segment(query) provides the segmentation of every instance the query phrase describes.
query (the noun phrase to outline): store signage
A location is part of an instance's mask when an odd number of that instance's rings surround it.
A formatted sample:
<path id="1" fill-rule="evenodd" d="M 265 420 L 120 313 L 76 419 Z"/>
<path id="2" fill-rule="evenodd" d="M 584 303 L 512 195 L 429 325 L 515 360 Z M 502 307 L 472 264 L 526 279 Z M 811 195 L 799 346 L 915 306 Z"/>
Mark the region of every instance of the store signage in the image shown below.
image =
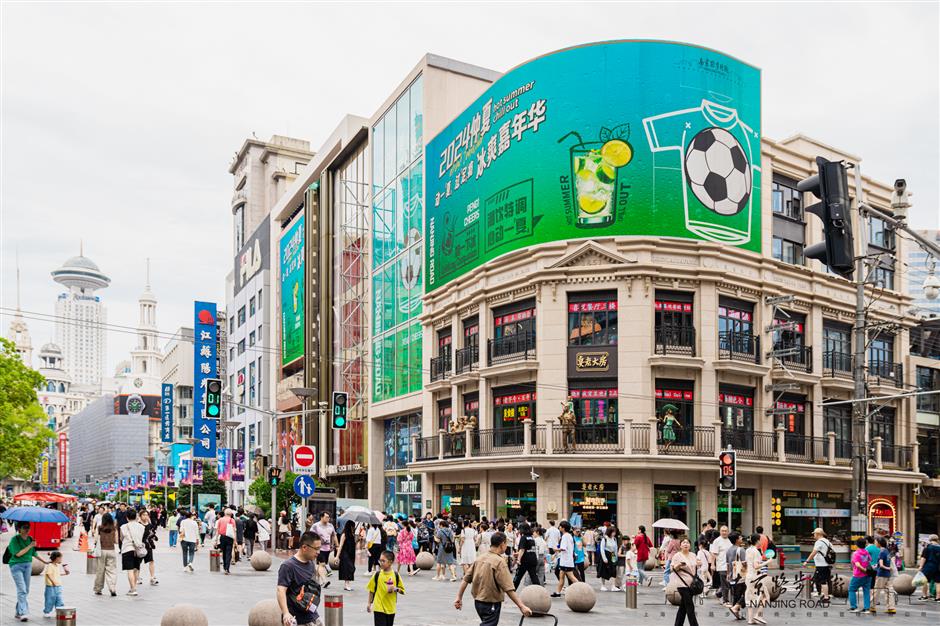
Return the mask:
<path id="1" fill-rule="evenodd" d="M 161 390 L 161 442 L 167 443 L 173 441 L 173 392 L 174 388 L 173 384 L 163 383 Z"/>
<path id="2" fill-rule="evenodd" d="M 801 517 L 838 518 L 846 518 L 850 517 L 850 509 L 816 508 L 784 508 L 784 513 L 786 516 Z"/>
<path id="3" fill-rule="evenodd" d="M 568 372 L 570 379 L 614 376 L 617 371 L 617 349 L 615 345 L 608 348 L 596 348 L 586 349 L 582 346 L 569 346 L 567 354 L 568 360 Z"/>
<path id="4" fill-rule="evenodd" d="M 68 456 L 68 438 L 66 432 L 61 432 L 58 436 L 58 460 L 57 464 L 58 476 L 58 483 L 64 486 L 67 482 Z"/>
<path id="5" fill-rule="evenodd" d="M 573 389 L 569 391 L 569 395 L 574 399 L 612 399 L 617 398 L 618 393 L 616 388 L 606 388 L 604 389 Z"/>
<path id="6" fill-rule="evenodd" d="M 535 309 L 534 308 L 514 313 L 494 317 L 494 326 L 498 327 L 501 326 L 514 323 L 533 318 L 535 315 Z"/>
<path id="7" fill-rule="evenodd" d="M 694 398 L 694 392 L 690 390 L 657 389 L 656 389 L 655 396 L 657 400 L 667 400 L 688 401 L 692 401 Z"/>
<path id="8" fill-rule="evenodd" d="M 605 491 L 605 483 L 581 483 L 581 491 Z"/>
<path id="9" fill-rule="evenodd" d="M 677 312 L 690 313 L 693 311 L 693 306 L 691 303 L 656 300 L 655 305 L 655 311 Z"/>
<path id="10" fill-rule="evenodd" d="M 246 284 L 261 270 L 269 268 L 270 230 L 270 221 L 265 219 L 235 255 L 233 275 L 235 279 L 235 285 L 234 294 L 237 295 Z"/>
<path id="11" fill-rule="evenodd" d="M 539 243 L 596 236 L 645 235 L 693 238 L 761 252 L 760 70 L 706 48 L 668 42 L 622 41 L 573 47 L 539 57 L 505 74 L 427 145 L 425 156 L 427 181 L 426 291 L 431 291 L 491 259 Z M 716 168 L 716 162 L 733 164 L 728 168 Z"/>
<path id="12" fill-rule="evenodd" d="M 42 459 L 41 463 L 40 482 L 43 484 L 49 484 L 49 459 L 45 455 Z"/>
<path id="13" fill-rule="evenodd" d="M 536 392 L 528 392 L 526 393 L 521 393 L 495 396 L 494 401 L 497 406 L 504 405 L 509 405 L 533 402 L 536 400 Z"/>
<path id="14" fill-rule="evenodd" d="M 720 306 L 719 309 L 719 316 L 742 321 L 751 322 L 752 320 L 752 312 Z"/>
<path id="15" fill-rule="evenodd" d="M 418 479 L 412 479 L 410 480 L 406 479 L 397 481 L 397 493 L 400 495 L 420 495 L 421 491 L 420 482 Z"/>
<path id="16" fill-rule="evenodd" d="M 194 402 L 194 437 L 198 440 L 193 447 L 193 457 L 216 459 L 217 441 L 217 420 L 206 416 L 206 406 L 207 380 L 218 378 L 217 363 L 217 307 L 215 303 L 194 301 Z"/>
<path id="17" fill-rule="evenodd" d="M 592 312 L 615 311 L 617 310 L 617 301 L 599 301 L 597 302 L 585 302 L 569 303 L 568 308 L 568 312 Z"/>
<path id="18" fill-rule="evenodd" d="M 718 399 L 719 403 L 747 406 L 753 406 L 753 398 L 747 396 L 736 394 L 718 393 Z"/>

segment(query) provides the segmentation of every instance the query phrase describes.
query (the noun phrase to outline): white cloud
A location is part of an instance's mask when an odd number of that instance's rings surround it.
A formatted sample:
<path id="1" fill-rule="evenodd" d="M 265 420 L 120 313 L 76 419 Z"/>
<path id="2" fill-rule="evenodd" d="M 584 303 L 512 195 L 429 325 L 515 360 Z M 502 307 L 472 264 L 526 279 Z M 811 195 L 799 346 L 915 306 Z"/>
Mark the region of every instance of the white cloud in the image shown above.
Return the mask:
<path id="1" fill-rule="evenodd" d="M 48 273 L 76 251 L 81 237 L 87 254 L 114 280 L 104 294 L 112 323 L 135 325 L 146 256 L 153 258 L 153 287 L 160 301 L 159 324 L 164 331 L 189 323 L 193 298 L 222 300 L 231 253 L 228 161 L 247 135 L 287 134 L 308 139 L 316 147 L 346 112 L 369 115 L 426 51 L 502 71 L 554 49 L 585 42 L 625 38 L 673 39 L 716 48 L 763 68 L 763 132 L 778 139 L 799 131 L 862 156 L 866 174 L 888 181 L 903 175 L 916 195 L 912 222 L 922 227 L 938 227 L 939 185 L 937 4 L 706 3 L 670 4 L 538 4 L 468 3 L 355 5 L 297 4 L 4 4 L 2 10 L 2 274 L 4 307 L 14 304 L 13 256 L 18 247 L 23 274 L 23 309 L 50 313 L 58 290 Z M 135 343 L 132 335 L 109 336 L 111 366 Z M 52 328 L 32 323 L 37 345 L 51 337 Z"/>

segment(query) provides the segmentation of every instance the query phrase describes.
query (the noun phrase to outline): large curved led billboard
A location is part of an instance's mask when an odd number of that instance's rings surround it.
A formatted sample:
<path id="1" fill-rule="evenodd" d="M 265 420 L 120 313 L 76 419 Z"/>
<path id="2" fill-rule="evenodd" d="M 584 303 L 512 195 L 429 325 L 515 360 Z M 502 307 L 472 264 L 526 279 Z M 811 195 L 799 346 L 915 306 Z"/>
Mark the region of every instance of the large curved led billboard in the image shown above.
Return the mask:
<path id="1" fill-rule="evenodd" d="M 669 42 L 621 41 L 576 47 L 539 57 L 505 74 L 428 144 L 426 151 L 426 291 L 430 291 L 493 258 L 527 246 L 550 241 L 616 235 L 647 235 L 701 239 L 760 252 L 760 70 L 726 55 L 700 47 Z"/>

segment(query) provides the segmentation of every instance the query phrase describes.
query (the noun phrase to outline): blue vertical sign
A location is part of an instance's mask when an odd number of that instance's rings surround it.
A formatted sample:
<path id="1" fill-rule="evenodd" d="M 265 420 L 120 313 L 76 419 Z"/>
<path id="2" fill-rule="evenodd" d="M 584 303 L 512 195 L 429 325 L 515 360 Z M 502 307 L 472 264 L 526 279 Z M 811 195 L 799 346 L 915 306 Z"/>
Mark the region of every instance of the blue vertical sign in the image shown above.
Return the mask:
<path id="1" fill-rule="evenodd" d="M 194 310 L 194 391 L 195 395 L 194 410 L 194 437 L 199 440 L 193 447 L 193 456 L 201 458 L 216 458 L 216 439 L 217 425 L 215 419 L 208 419 L 205 414 L 206 402 L 206 379 L 218 377 L 217 366 L 217 328 L 216 324 L 217 308 L 215 303 L 195 301 Z"/>
<path id="2" fill-rule="evenodd" d="M 162 383 L 161 400 L 161 442 L 168 443 L 173 441 L 173 393 L 174 387 L 172 384 Z"/>

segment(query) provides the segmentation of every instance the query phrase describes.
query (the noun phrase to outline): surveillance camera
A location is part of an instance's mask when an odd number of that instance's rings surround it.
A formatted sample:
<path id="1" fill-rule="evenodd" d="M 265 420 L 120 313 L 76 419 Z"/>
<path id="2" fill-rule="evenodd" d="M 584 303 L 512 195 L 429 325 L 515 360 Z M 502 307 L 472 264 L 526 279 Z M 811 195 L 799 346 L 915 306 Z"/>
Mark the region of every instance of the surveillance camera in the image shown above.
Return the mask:
<path id="1" fill-rule="evenodd" d="M 936 300 L 940 295 L 940 278 L 939 278 L 931 272 L 926 278 L 923 285 L 924 296 L 929 300 Z"/>
<path id="2" fill-rule="evenodd" d="M 906 179 L 896 179 L 894 183 L 894 187 L 895 191 L 899 193 L 903 193 L 906 189 Z"/>
<path id="3" fill-rule="evenodd" d="M 910 199 L 911 193 L 907 191 L 907 184 L 905 179 L 897 179 L 894 184 L 894 189 L 891 194 L 890 204 L 895 218 L 902 220 L 907 217 L 907 210 L 911 205 Z"/>
<path id="4" fill-rule="evenodd" d="M 540 475 L 534 471 L 534 467 L 530 470 L 530 474 L 531 480 L 536 481 L 540 478 Z"/>

